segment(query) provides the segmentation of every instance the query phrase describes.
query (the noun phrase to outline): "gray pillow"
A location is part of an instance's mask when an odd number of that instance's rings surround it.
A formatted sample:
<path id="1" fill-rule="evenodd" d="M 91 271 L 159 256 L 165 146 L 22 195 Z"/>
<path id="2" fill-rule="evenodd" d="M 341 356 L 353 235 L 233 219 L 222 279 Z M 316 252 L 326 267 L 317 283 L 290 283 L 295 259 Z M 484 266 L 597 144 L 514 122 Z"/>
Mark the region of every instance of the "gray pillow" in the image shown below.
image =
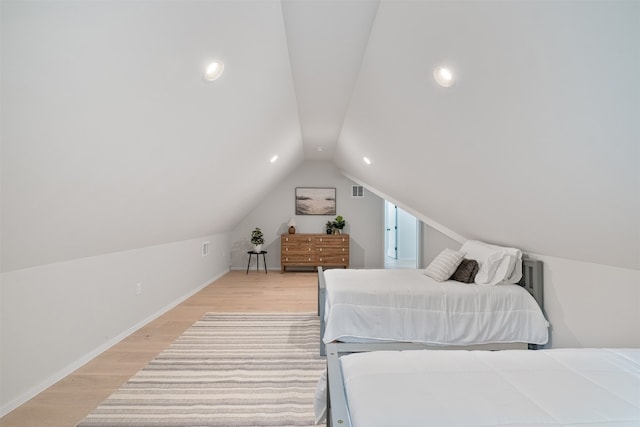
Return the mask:
<path id="1" fill-rule="evenodd" d="M 463 259 L 449 280 L 453 280 L 465 283 L 470 283 L 474 282 L 476 274 L 478 273 L 479 267 L 477 260 L 467 259 Z"/>

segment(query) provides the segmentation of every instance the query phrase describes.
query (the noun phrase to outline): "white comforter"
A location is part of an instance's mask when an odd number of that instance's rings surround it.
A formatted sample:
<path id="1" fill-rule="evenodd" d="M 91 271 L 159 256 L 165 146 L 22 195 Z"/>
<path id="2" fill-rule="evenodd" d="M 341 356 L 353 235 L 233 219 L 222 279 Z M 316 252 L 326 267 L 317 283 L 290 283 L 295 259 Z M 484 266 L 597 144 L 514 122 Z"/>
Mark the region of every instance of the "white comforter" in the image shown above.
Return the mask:
<path id="1" fill-rule="evenodd" d="M 442 345 L 459 345 L 509 343 L 520 342 L 538 344 L 545 344 L 548 340 L 548 323 L 534 298 L 523 288 L 517 285 L 505 284 L 486 286 L 449 281 L 439 283 L 424 274 L 422 270 L 360 270 L 356 269 L 340 270 L 336 269 L 325 271 L 327 301 L 325 314 L 326 328 L 323 338 L 325 343 L 334 341 L 385 340 L 415 342 Z"/>
<path id="2" fill-rule="evenodd" d="M 348 355 L 341 358 L 346 393 L 353 427 L 403 426 L 408 427 L 438 426 L 442 427 L 519 426 L 527 427 L 554 426 L 623 427 L 640 426 L 640 349 L 615 350 L 609 349 L 555 349 L 538 351 L 512 350 L 494 352 L 482 351 L 432 351 L 374 352 Z"/>

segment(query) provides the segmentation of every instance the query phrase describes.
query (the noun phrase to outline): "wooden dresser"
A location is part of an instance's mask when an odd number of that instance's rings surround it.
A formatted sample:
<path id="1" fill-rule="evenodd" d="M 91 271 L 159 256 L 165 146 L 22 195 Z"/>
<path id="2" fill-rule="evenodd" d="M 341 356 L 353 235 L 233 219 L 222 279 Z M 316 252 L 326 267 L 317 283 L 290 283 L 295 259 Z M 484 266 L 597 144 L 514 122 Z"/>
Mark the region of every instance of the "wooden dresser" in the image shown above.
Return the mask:
<path id="1" fill-rule="evenodd" d="M 349 235 L 345 234 L 336 235 L 320 234 L 281 234 L 281 272 L 284 272 L 286 267 L 292 266 L 333 267 L 339 267 L 348 268 L 349 264 Z"/>

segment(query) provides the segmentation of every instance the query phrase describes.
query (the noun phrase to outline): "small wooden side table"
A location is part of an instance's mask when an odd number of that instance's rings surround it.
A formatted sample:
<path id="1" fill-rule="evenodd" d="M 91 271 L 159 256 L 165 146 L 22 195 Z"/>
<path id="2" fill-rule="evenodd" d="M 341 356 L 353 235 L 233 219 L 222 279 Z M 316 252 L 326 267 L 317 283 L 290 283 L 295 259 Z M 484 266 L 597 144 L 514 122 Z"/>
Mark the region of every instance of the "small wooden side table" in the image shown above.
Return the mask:
<path id="1" fill-rule="evenodd" d="M 249 270 L 251 260 L 253 255 L 257 256 L 256 257 L 256 271 L 259 271 L 259 255 L 262 255 L 265 272 L 266 275 L 267 273 L 266 258 L 267 251 L 256 252 L 252 251 L 248 251 L 249 257 L 247 268 L 247 275 Z"/>

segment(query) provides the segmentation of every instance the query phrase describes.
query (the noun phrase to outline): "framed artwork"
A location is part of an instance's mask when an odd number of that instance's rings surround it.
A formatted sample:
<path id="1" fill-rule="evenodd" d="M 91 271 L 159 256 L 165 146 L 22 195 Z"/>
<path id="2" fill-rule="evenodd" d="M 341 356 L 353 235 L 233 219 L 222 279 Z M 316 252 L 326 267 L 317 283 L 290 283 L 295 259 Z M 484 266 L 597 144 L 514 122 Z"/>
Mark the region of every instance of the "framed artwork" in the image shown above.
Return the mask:
<path id="1" fill-rule="evenodd" d="M 297 187 L 295 190 L 295 215 L 336 215 L 336 188 Z"/>

